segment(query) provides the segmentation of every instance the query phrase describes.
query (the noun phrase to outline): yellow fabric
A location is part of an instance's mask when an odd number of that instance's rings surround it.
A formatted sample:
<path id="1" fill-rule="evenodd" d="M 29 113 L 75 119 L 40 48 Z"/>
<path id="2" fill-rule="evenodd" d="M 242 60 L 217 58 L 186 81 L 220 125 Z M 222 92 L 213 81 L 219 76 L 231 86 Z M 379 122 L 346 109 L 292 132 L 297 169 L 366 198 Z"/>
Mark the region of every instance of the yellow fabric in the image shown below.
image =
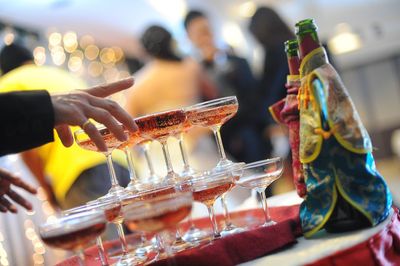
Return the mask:
<path id="1" fill-rule="evenodd" d="M 105 163 L 105 158 L 102 154 L 82 149 L 75 143 L 69 148 L 64 147 L 55 133 L 55 141 L 35 149 L 45 165 L 45 174 L 50 178 L 55 195 L 57 199 L 61 204 L 64 200 L 66 194 L 76 179 L 83 171 L 101 163 Z M 20 91 L 31 90 L 46 90 L 52 93 L 64 92 L 75 89 L 82 89 L 86 87 L 84 82 L 65 71 L 54 67 L 29 65 L 24 65 L 8 73 L 0 78 L 0 92 Z M 117 153 L 115 157 L 116 161 L 125 165 L 125 160 L 122 154 Z M 71 127 L 72 133 L 80 127 Z"/>
<path id="2" fill-rule="evenodd" d="M 300 79 L 300 75 L 287 75 L 287 83 L 298 82 Z"/>
<path id="3" fill-rule="evenodd" d="M 271 107 L 268 107 L 269 112 L 271 115 L 274 121 L 279 124 L 280 123 L 282 122 L 278 119 L 277 113 L 276 115 L 274 108 L 273 110 L 273 106 L 269 106 Z"/>
<path id="4" fill-rule="evenodd" d="M 302 59 L 299 70 L 300 74 L 300 79 L 302 79 L 302 78 L 310 73 L 309 66 L 307 65 L 314 63 L 310 60 L 315 56 L 321 54 L 325 54 L 325 51 L 323 47 L 320 47 L 315 49 L 308 54 Z"/>
<path id="5" fill-rule="evenodd" d="M 315 134 L 315 128 L 322 128 L 321 118 L 319 115 L 320 111 L 319 106 L 311 103 L 315 98 L 312 91 L 308 85 L 309 84 L 308 79 L 311 76 L 307 76 L 302 78 L 302 84 L 299 90 L 299 97 L 300 119 L 300 144 L 299 148 L 300 162 L 304 164 L 305 163 L 309 163 L 315 160 L 318 156 L 321 150 L 323 139 L 322 135 L 318 134 Z"/>

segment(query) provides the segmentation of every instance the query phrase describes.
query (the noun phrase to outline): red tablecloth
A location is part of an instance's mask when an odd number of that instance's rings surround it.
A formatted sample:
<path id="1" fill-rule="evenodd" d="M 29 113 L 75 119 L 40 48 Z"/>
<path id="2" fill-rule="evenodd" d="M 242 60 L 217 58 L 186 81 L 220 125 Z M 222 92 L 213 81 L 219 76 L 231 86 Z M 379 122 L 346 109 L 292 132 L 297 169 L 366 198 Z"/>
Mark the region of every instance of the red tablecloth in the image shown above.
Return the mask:
<path id="1" fill-rule="evenodd" d="M 277 225 L 267 228 L 258 229 L 224 238 L 216 241 L 211 245 L 205 247 L 193 249 L 180 253 L 175 257 L 177 265 L 233 265 L 258 258 L 274 252 L 276 252 L 288 247 L 296 242 L 295 238 L 301 235 L 298 217 L 298 206 L 282 207 L 270 208 L 272 218 L 278 222 Z M 382 265 L 400 265 L 400 215 L 398 209 L 394 209 L 394 213 L 389 223 L 381 230 L 366 241 L 335 253 L 309 264 L 313 266 L 319 265 L 328 266 L 335 265 L 344 266 L 351 265 L 355 266 Z M 232 213 L 233 219 L 239 221 L 246 221 L 246 217 L 256 217 L 262 222 L 262 211 L 258 209 Z M 87 255 L 86 262 L 89 266 L 100 265 L 99 260 L 94 258 L 97 256 L 97 249 L 93 247 L 85 251 Z M 78 265 L 76 257 L 72 257 L 58 264 L 63 266 L 70 265 Z M 210 226 L 208 219 L 204 218 L 195 221 L 196 225 L 200 227 Z M 105 243 L 105 249 L 112 249 L 119 246 L 118 240 Z M 151 265 L 167 265 L 165 261 L 159 261 Z M 221 215 L 217 218 L 221 221 Z M 184 224 L 182 228 L 188 226 Z"/>
<path id="2" fill-rule="evenodd" d="M 235 265 L 239 263 L 248 261 L 268 254 L 296 243 L 296 237 L 301 235 L 300 223 L 298 217 L 299 205 L 284 207 L 276 207 L 270 208 L 270 215 L 278 224 L 270 227 L 255 229 L 220 239 L 209 245 L 193 249 L 180 253 L 174 258 L 177 265 Z M 236 212 L 231 214 L 232 219 L 240 226 L 247 222 L 256 220 L 259 224 L 263 222 L 263 212 L 259 209 Z M 86 259 L 85 263 L 90 266 L 102 265 L 97 257 L 97 248 L 93 247 L 85 250 Z M 197 226 L 201 228 L 212 227 L 208 218 L 203 218 L 194 221 Z M 118 240 L 104 243 L 105 251 L 117 248 L 121 245 Z M 58 265 L 67 266 L 78 265 L 77 257 L 72 257 L 58 264 Z M 159 261 L 152 264 L 157 265 L 168 265 L 166 261 Z M 217 220 L 222 223 L 223 216 L 218 215 Z M 188 224 L 182 224 L 181 229 L 186 230 Z M 131 240 L 135 236 L 127 236 Z M 115 262 L 109 258 L 109 263 Z"/>

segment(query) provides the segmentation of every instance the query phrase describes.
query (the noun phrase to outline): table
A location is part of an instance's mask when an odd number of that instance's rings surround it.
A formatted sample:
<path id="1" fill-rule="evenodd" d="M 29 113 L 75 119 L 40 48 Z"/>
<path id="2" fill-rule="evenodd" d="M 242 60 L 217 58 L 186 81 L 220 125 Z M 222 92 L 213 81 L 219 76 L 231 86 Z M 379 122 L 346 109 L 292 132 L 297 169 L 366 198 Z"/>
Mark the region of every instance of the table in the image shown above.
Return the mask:
<path id="1" fill-rule="evenodd" d="M 259 232 L 252 232 L 255 240 L 249 239 L 249 234 L 234 237 L 240 237 L 239 241 L 235 239 L 218 240 L 219 244 L 212 248 L 190 251 L 179 254 L 177 258 L 178 265 L 228 265 L 235 265 L 242 261 L 242 266 L 281 265 L 347 265 L 351 262 L 360 265 L 386 265 L 391 262 L 400 266 L 400 216 L 397 209 L 393 210 L 388 218 L 376 227 L 348 233 L 336 234 L 328 234 L 322 230 L 312 239 L 304 239 L 299 231 L 298 212 L 298 205 L 290 206 L 271 207 L 271 215 L 279 222 L 281 232 L 277 232 L 274 228 L 267 232 L 263 229 Z M 300 201 L 292 193 L 270 199 L 270 205 L 275 205 L 273 201 L 291 203 Z M 250 214 L 256 217 L 263 217 L 260 209 L 247 210 L 233 213 L 232 217 L 243 217 Z M 208 219 L 204 218 L 196 221 L 198 226 L 205 226 Z M 63 262 L 59 265 L 75 265 L 71 259 Z M 289 218 L 292 225 L 292 229 L 286 223 L 285 216 Z M 256 242 L 256 246 L 250 247 L 255 250 L 246 251 L 246 246 L 250 246 Z M 168 265 L 161 261 L 154 265 Z M 283 238 L 279 238 L 279 234 L 287 235 Z M 100 265 L 92 262 L 89 265 Z M 246 203 L 247 207 L 254 203 Z M 292 233 L 293 239 L 291 237 L 288 233 Z M 262 249 L 256 249 L 261 245 Z"/>

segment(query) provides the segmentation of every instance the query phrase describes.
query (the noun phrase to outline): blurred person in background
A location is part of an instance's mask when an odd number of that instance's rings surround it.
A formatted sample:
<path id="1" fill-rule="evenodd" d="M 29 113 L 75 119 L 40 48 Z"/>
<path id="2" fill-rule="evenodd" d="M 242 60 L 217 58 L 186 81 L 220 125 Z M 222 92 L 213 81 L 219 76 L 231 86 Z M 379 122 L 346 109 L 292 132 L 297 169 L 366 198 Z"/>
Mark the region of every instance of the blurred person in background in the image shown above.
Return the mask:
<path id="1" fill-rule="evenodd" d="M 258 87 L 259 91 L 258 95 L 263 99 L 263 107 L 265 110 L 274 103 L 282 99 L 286 96 L 286 90 L 285 86 L 287 76 L 289 72 L 286 55 L 284 48 L 284 42 L 295 37 L 293 33 L 277 13 L 272 9 L 268 7 L 259 7 L 254 14 L 250 21 L 249 30 L 255 38 L 262 46 L 265 52 L 265 56 L 262 75 L 259 81 Z M 272 153 L 276 156 L 286 157 L 288 153 L 289 149 L 286 133 L 282 131 L 281 127 L 275 123 L 270 113 L 266 111 L 267 121 L 267 135 L 271 138 L 274 152 Z"/>
<path id="2" fill-rule="evenodd" d="M 268 7 L 259 7 L 254 14 L 249 23 L 249 30 L 263 48 L 265 55 L 262 75 L 259 81 L 259 94 L 263 99 L 263 107 L 267 108 L 278 101 L 286 97 L 287 92 L 285 87 L 287 76 L 289 72 L 284 44 L 285 41 L 296 37 L 276 11 Z M 272 156 L 279 156 L 285 158 L 285 166 L 284 177 L 274 184 L 273 189 L 275 193 L 283 192 L 293 189 L 292 176 L 290 149 L 286 128 L 276 124 L 269 112 L 267 112 L 267 128 L 266 133 L 270 139 L 273 147 Z"/>
<path id="3" fill-rule="evenodd" d="M 250 162 L 267 158 L 270 154 L 271 145 L 268 139 L 264 138 L 263 134 L 266 122 L 267 105 L 261 110 L 261 105 L 260 98 L 257 94 L 257 84 L 246 59 L 237 56 L 232 53 L 221 50 L 216 47 L 211 27 L 205 14 L 200 11 L 192 10 L 185 16 L 184 25 L 188 36 L 193 45 L 197 48 L 202 58 L 202 63 L 211 79 L 218 86 L 218 97 L 236 95 L 239 102 L 239 110 L 236 116 L 224 125 L 221 132 L 226 151 L 237 161 Z"/>
<path id="4" fill-rule="evenodd" d="M 106 194 L 111 185 L 104 156 L 99 153 L 84 150 L 75 143 L 69 148 L 65 147 L 59 137 L 55 137 L 54 142 L 21 153 L 23 160 L 46 192 L 49 200 L 53 205 L 63 208 L 69 208 L 77 206 Z M 0 65 L 3 75 L 0 79 L 0 92 L 20 91 L 43 90 L 53 93 L 70 91 L 72 89 L 82 89 L 86 87 L 82 81 L 63 70 L 48 66 L 36 66 L 33 62 L 32 52 L 20 45 L 14 43 L 3 48 L 0 53 Z M 122 165 L 126 162 L 122 154 L 118 154 L 115 158 L 118 163 L 115 164 L 117 175 L 120 179 L 121 185 L 125 186 L 129 181 L 129 173 Z M 70 127 L 72 133 L 80 127 Z"/>
<path id="5" fill-rule="evenodd" d="M 200 66 L 197 62 L 190 58 L 181 58 L 176 51 L 176 45 L 170 32 L 158 25 L 153 25 L 146 29 L 140 39 L 143 47 L 149 58 L 149 60 L 142 69 L 137 72 L 135 76 L 135 86 L 129 91 L 126 106 L 127 111 L 134 117 L 175 108 L 180 108 L 197 103 L 202 95 L 207 99 L 211 99 L 216 97 L 216 93 L 215 89 L 207 79 Z"/>

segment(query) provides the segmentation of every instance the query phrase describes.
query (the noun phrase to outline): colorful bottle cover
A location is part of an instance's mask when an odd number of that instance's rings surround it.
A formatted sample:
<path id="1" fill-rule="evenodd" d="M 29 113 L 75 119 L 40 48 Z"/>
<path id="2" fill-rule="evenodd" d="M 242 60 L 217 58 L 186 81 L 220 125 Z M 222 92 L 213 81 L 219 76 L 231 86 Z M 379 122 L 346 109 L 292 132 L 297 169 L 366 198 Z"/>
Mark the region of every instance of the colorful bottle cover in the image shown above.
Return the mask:
<path id="1" fill-rule="evenodd" d="M 372 144 L 370 138 L 344 85 L 338 74 L 329 62 L 326 51 L 320 46 L 301 57 L 300 73 L 301 85 L 299 92 L 300 130 L 300 141 L 299 154 L 302 165 L 307 190 L 306 195 L 300 209 L 300 216 L 304 237 L 309 237 L 324 227 L 329 220 L 340 196 L 348 204 L 368 219 L 370 226 L 375 226 L 384 220 L 389 214 L 392 202 L 391 195 L 386 183 L 376 168 L 372 152 Z M 312 19 L 296 23 L 296 31 L 299 41 L 303 38 L 299 33 L 302 27 L 307 32 L 316 31 L 316 27 Z"/>

